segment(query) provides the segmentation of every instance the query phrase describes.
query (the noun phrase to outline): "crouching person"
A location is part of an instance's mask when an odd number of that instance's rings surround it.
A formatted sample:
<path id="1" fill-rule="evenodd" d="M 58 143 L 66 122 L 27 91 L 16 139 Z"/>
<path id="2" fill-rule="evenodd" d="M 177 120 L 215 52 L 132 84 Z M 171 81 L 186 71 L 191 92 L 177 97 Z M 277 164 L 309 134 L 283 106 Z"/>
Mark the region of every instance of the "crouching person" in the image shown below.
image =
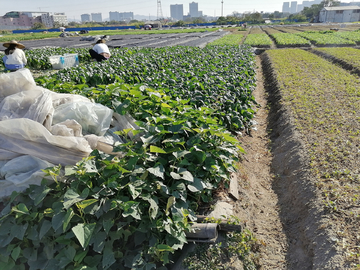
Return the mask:
<path id="1" fill-rule="evenodd" d="M 25 54 L 23 50 L 26 47 L 24 45 L 14 40 L 11 41 L 3 44 L 3 46 L 7 48 L 6 50 L 5 48 L 5 55 L 3 58 L 3 60 L 6 70 L 15 71 L 19 69 L 24 68 L 27 63 L 27 60 Z"/>
<path id="2" fill-rule="evenodd" d="M 99 62 L 109 59 L 111 55 L 108 47 L 105 43 L 105 39 L 98 39 L 96 43 L 92 44 L 94 45 L 93 48 L 89 50 L 89 52 L 91 56 L 92 59 L 94 59 Z"/>

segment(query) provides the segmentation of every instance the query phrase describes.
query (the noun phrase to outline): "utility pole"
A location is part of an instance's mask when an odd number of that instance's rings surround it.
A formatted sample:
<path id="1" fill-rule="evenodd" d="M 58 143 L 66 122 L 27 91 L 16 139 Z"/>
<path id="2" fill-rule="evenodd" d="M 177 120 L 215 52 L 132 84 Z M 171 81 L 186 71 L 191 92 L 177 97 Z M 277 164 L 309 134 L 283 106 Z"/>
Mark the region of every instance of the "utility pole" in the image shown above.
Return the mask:
<path id="1" fill-rule="evenodd" d="M 221 11 L 221 15 L 223 18 L 223 0 L 222 0 L 221 5 L 222 3 Z"/>

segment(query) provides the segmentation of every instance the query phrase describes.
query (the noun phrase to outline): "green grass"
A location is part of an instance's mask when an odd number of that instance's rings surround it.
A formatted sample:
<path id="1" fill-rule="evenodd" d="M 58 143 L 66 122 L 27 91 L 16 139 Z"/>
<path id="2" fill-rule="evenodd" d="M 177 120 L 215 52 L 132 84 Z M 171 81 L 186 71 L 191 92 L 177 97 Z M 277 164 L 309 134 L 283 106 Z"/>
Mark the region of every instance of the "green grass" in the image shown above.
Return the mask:
<path id="1" fill-rule="evenodd" d="M 303 136 L 302 137 L 306 145 L 310 168 L 323 202 L 324 212 L 327 216 L 331 225 L 337 232 L 342 231 L 336 236 L 341 244 L 337 247 L 343 250 L 348 264 L 357 264 L 360 251 L 357 237 L 358 231 L 360 196 L 360 180 L 358 172 L 359 168 L 358 164 L 360 139 L 359 135 L 360 125 L 360 81 L 358 77 L 318 56 L 309 52 L 298 49 L 284 49 L 282 50 L 272 50 L 265 52 L 270 56 L 280 88 L 283 104 L 290 109 L 296 127 Z"/>
<path id="2" fill-rule="evenodd" d="M 269 47 L 272 43 L 271 39 L 270 38 L 267 34 L 248 34 L 244 42 L 244 44 L 252 46 L 265 46 Z"/>

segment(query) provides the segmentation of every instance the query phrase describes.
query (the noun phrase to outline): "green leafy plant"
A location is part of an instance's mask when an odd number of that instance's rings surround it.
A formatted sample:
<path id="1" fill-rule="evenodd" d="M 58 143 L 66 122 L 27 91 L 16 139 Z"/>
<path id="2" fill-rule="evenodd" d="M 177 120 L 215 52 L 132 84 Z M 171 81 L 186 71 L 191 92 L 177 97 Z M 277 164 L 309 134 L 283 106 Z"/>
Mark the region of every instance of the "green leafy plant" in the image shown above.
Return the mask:
<path id="1" fill-rule="evenodd" d="M 141 130 L 132 132 L 141 135 L 139 140 L 129 140 L 125 143 L 115 146 L 115 150 L 125 154 L 120 158 L 94 151 L 91 156 L 73 167 L 59 168 L 49 168 L 46 172 L 53 177 L 54 184 L 44 183 L 40 186 L 32 186 L 22 194 L 13 194 L 1 214 L 0 225 L 0 269 L 80 269 L 158 269 L 170 263 L 172 254 L 186 243 L 185 233 L 190 229 L 190 224 L 195 218 L 195 212 L 199 204 L 210 202 L 214 190 L 227 183 L 242 149 L 236 139 L 212 117 L 213 110 L 205 107 L 196 110 L 185 100 L 174 100 L 163 92 L 142 86 L 112 85 L 102 90 L 102 94 L 95 88 L 82 89 L 86 94 L 111 107 L 121 114 L 132 113 L 137 120 Z M 125 136 L 126 130 L 120 134 Z"/>

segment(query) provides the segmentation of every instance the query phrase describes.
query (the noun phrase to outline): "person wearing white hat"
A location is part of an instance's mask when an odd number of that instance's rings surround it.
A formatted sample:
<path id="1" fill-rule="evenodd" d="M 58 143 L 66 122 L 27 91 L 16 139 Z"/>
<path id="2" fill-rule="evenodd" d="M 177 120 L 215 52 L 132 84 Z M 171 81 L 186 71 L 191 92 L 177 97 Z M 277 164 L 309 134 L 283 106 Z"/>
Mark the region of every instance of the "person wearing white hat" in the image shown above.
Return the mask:
<path id="1" fill-rule="evenodd" d="M 5 43 L 2 45 L 8 49 L 5 49 L 5 56 L 3 57 L 3 61 L 6 69 L 11 71 L 15 71 L 19 69 L 24 68 L 27 63 L 27 60 L 25 54 L 23 50 L 25 47 L 23 44 L 19 43 L 15 40 L 13 40 Z"/>
<path id="2" fill-rule="evenodd" d="M 92 58 L 99 62 L 109 59 L 111 55 L 108 47 L 105 43 L 105 39 L 100 38 L 92 45 L 94 45 L 92 49 L 89 50 L 89 52 Z"/>

